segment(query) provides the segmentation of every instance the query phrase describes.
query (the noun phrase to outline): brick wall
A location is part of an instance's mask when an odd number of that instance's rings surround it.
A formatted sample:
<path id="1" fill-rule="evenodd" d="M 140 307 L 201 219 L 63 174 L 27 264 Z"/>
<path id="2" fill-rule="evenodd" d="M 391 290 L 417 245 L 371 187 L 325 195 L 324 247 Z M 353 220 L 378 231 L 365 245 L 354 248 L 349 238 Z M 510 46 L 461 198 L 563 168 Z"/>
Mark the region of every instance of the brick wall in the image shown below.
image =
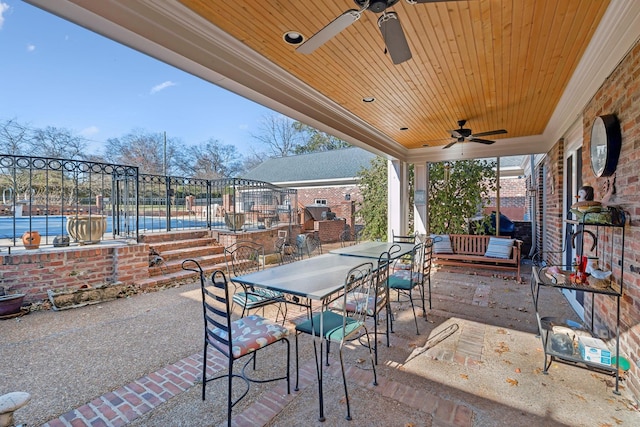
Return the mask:
<path id="1" fill-rule="evenodd" d="M 303 206 L 313 204 L 315 199 L 326 199 L 328 206 L 334 206 L 345 202 L 345 195 L 349 194 L 350 201 L 361 201 L 362 199 L 361 193 L 359 187 L 355 185 L 349 186 L 312 187 L 297 189 L 298 205 Z"/>
<path id="2" fill-rule="evenodd" d="M 12 293 L 26 293 L 25 302 L 33 302 L 47 299 L 47 289 L 57 290 L 64 289 L 75 290 L 87 285 L 93 287 L 105 284 L 119 282 L 126 284 L 131 284 L 149 277 L 148 268 L 148 256 L 149 246 L 144 244 L 116 247 L 87 247 L 69 248 L 63 251 L 25 252 L 0 256 L 0 262 L 2 269 L 0 276 L 3 287 L 10 288 Z"/>
<path id="3" fill-rule="evenodd" d="M 337 226 L 335 223 L 328 226 L 319 226 L 315 222 L 311 221 L 304 225 L 304 229 L 319 231 L 319 227 L 322 227 L 323 231 L 319 234 L 322 242 L 334 242 L 340 240 L 340 234 L 346 227 L 352 230 L 355 229 L 355 225 L 356 219 L 355 215 L 357 203 L 363 199 L 360 190 L 357 186 L 342 186 L 338 187 L 328 187 L 324 188 L 318 187 L 306 188 L 298 189 L 298 202 L 300 206 L 312 205 L 316 199 L 323 199 L 327 201 L 327 205 L 336 216 L 345 220 L 341 222 L 342 228 L 336 232 Z M 349 195 L 349 200 L 344 199 L 347 194 Z"/>
<path id="4" fill-rule="evenodd" d="M 547 154 L 541 166 L 542 170 L 542 182 L 540 194 L 545 190 L 544 199 L 544 203 L 540 207 L 539 216 L 542 220 L 541 241 L 542 239 L 542 250 L 547 254 L 545 258 L 548 262 L 558 265 L 562 263 L 562 257 L 561 253 L 563 246 L 562 232 L 564 225 L 564 221 L 565 215 L 563 211 L 564 153 L 564 140 L 560 140 Z"/>
<path id="5" fill-rule="evenodd" d="M 629 218 L 625 230 L 625 244 L 623 282 L 624 289 L 620 310 L 620 352 L 632 363 L 624 386 L 639 399 L 640 393 L 640 270 L 640 180 L 638 171 L 640 167 L 640 83 L 640 43 L 638 43 L 602 85 L 583 111 L 583 157 L 582 180 L 584 184 L 593 186 L 595 190 L 595 200 L 600 200 L 605 194 L 606 178 L 596 178 L 590 166 L 590 139 L 591 125 L 597 115 L 615 114 L 620 122 L 622 137 L 622 148 L 615 176 L 615 191 L 608 204 L 621 206 L 628 214 Z M 544 250 L 559 250 L 562 246 L 562 187 L 563 141 L 560 141 L 548 154 L 543 166 L 546 189 L 544 200 L 546 211 L 544 227 Z M 611 337 L 608 342 L 612 345 L 616 329 L 616 299 L 598 294 L 592 307 L 591 298 L 585 298 L 585 318 L 590 319 L 592 311 L 594 315 L 594 330 L 604 338 Z M 602 234 L 598 249 L 600 258 L 606 258 L 611 250 L 611 238 L 615 254 L 610 265 L 605 266 L 612 269 L 615 277 L 620 277 L 621 271 L 617 263 L 622 248 L 621 235 Z"/>
<path id="6" fill-rule="evenodd" d="M 525 215 L 527 207 L 526 186 L 526 178 L 514 178 L 510 177 L 500 179 L 500 209 L 501 213 L 513 221 L 517 221 L 525 219 Z M 483 209 L 486 214 L 496 210 L 496 192 L 489 192 L 490 203 Z"/>
<path id="7" fill-rule="evenodd" d="M 265 254 L 269 254 L 274 252 L 275 245 L 279 231 L 285 231 L 289 234 L 289 226 L 283 226 L 283 227 L 245 232 L 244 231 L 235 233 L 222 231 L 214 234 L 214 236 L 222 247 L 226 247 L 230 246 L 238 241 L 250 241 L 263 246 Z M 297 225 L 291 225 L 291 236 L 286 236 L 294 240 L 301 232 L 301 226 Z"/>
<path id="8" fill-rule="evenodd" d="M 615 177 L 615 192 L 608 203 L 620 206 L 630 214 L 630 221 L 625 229 L 625 238 L 624 293 L 621 302 L 621 323 L 620 342 L 622 354 L 631 361 L 630 380 L 627 385 L 636 397 L 640 397 L 640 371 L 637 366 L 640 359 L 640 227 L 640 180 L 638 171 L 640 164 L 640 41 L 635 46 L 604 83 L 586 107 L 583 116 L 583 168 L 582 177 L 584 184 L 594 186 L 596 200 L 600 200 L 605 194 L 606 178 L 595 178 L 590 165 L 590 138 L 591 126 L 596 115 L 615 114 L 620 122 L 622 137 L 622 146 Z M 615 299 L 603 297 L 595 299 L 596 330 L 608 329 L 612 337 L 615 333 L 615 320 L 616 310 Z M 615 236 L 613 246 L 619 251 L 621 247 L 620 236 Z M 615 276 L 621 273 L 616 261 L 612 267 Z M 587 304 L 586 310 L 592 310 L 591 305 Z M 606 250 L 603 246 L 599 250 Z"/>
<path id="9" fill-rule="evenodd" d="M 340 241 L 340 236 L 345 227 L 345 220 L 328 220 L 324 221 L 314 221 L 314 231 L 316 231 L 321 242 L 323 243 Z"/>

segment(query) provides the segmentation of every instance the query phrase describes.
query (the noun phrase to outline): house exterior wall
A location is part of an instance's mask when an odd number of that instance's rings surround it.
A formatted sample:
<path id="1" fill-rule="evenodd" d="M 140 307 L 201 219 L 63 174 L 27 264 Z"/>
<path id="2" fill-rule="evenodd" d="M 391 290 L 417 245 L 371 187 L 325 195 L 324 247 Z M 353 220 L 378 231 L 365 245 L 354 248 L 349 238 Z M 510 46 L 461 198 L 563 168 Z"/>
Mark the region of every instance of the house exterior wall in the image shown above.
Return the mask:
<path id="1" fill-rule="evenodd" d="M 542 221 L 541 237 L 542 243 L 542 249 L 545 253 L 544 259 L 553 264 L 558 265 L 562 263 L 563 238 L 562 237 L 565 215 L 563 211 L 564 154 L 564 140 L 560 140 L 546 156 L 541 167 L 541 174 L 542 180 L 540 189 L 540 194 L 544 193 L 545 200 L 541 207 L 540 214 L 540 218 Z"/>
<path id="2" fill-rule="evenodd" d="M 525 177 L 509 177 L 500 179 L 500 212 L 513 221 L 520 221 L 524 220 L 527 212 L 526 181 Z M 496 210 L 496 192 L 494 191 L 489 193 L 490 202 L 483 210 L 486 214 L 490 214 L 491 212 Z"/>
<path id="3" fill-rule="evenodd" d="M 362 196 L 359 187 L 356 185 L 350 185 L 346 186 L 309 187 L 297 188 L 298 200 L 299 205 L 304 207 L 305 206 L 313 204 L 316 199 L 323 199 L 327 201 L 327 205 L 330 207 L 343 203 L 345 200 L 345 195 L 349 195 L 350 201 L 362 201 Z"/>
<path id="4" fill-rule="evenodd" d="M 355 212 L 357 203 L 362 201 L 362 195 L 360 189 L 357 185 L 349 185 L 347 186 L 307 187 L 297 188 L 299 206 L 302 207 L 313 204 L 318 199 L 326 200 L 328 207 L 336 214 L 337 218 L 341 218 L 345 221 L 321 221 L 325 224 L 317 224 L 313 225 L 313 230 L 318 231 L 321 242 L 335 242 L 340 240 L 340 236 L 345 227 L 354 230 L 356 222 Z M 311 225 L 307 229 L 312 230 Z"/>
<path id="5" fill-rule="evenodd" d="M 640 394 L 640 303 L 640 180 L 638 170 L 640 163 L 640 42 L 631 51 L 607 79 L 583 110 L 583 133 L 584 137 L 582 179 L 585 185 L 594 186 L 596 200 L 601 200 L 606 192 L 608 179 L 596 178 L 590 166 L 590 135 L 592 122 L 598 115 L 615 114 L 620 122 L 622 137 L 622 147 L 615 176 L 615 191 L 608 203 L 622 207 L 627 213 L 628 217 L 625 229 L 624 277 L 620 311 L 620 352 L 632 363 L 625 385 L 638 401 Z M 563 149 L 563 141 L 559 141 L 547 155 L 543 165 L 545 184 L 544 203 L 546 210 L 544 228 L 544 251 L 560 250 L 562 246 L 562 217 Z M 596 294 L 592 307 L 591 298 L 585 298 L 585 318 L 590 318 L 593 309 L 595 330 L 612 344 L 616 329 L 616 299 Z M 613 238 L 614 260 L 619 259 L 622 246 L 620 234 L 613 237 L 604 236 L 602 240 Z M 613 266 L 606 266 L 614 271 L 614 276 L 620 277 L 620 268 L 615 260 Z M 609 240 L 606 247 L 612 248 Z M 602 245 L 599 250 L 607 250 Z"/>
<path id="6" fill-rule="evenodd" d="M 630 388 L 636 396 L 640 396 L 640 372 L 637 362 L 640 357 L 640 276 L 638 272 L 640 267 L 640 185 L 638 168 L 640 164 L 640 41 L 635 46 L 608 78 L 584 110 L 583 135 L 585 145 L 583 151 L 583 182 L 594 187 L 596 200 L 602 199 L 606 192 L 607 178 L 596 178 L 590 166 L 590 140 L 591 126 L 596 116 L 614 113 L 620 122 L 622 137 L 622 146 L 615 177 L 615 191 L 608 203 L 621 207 L 630 214 L 630 222 L 625 229 L 625 238 L 624 293 L 621 303 L 621 353 L 632 361 Z M 608 298 L 595 299 L 596 328 L 605 326 L 609 331 L 614 330 L 616 311 L 615 300 Z M 614 241 L 614 247 L 621 250 L 621 241 Z M 618 274 L 617 265 L 612 266 L 614 274 Z M 593 309 L 589 306 L 584 309 Z"/>

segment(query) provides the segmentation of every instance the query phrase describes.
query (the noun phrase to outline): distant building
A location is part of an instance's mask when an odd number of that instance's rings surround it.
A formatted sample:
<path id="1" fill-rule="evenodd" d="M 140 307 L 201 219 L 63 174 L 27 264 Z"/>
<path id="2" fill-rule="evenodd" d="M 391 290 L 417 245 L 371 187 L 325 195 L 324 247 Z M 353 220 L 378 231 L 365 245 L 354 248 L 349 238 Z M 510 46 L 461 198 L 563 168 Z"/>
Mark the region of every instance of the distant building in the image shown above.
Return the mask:
<path id="1" fill-rule="evenodd" d="M 340 218 L 344 218 L 347 226 L 353 227 L 356 202 L 361 201 L 362 197 L 358 185 L 358 173 L 361 169 L 370 167 L 371 161 L 376 155 L 356 147 L 351 148 L 269 159 L 244 175 L 243 178 L 268 182 L 282 187 L 295 188 L 298 192 L 298 207 L 302 213 L 304 206 L 315 205 L 326 205 Z M 337 236 L 326 236 L 323 241 L 337 240 Z M 306 222 L 303 216 L 302 223 Z"/>

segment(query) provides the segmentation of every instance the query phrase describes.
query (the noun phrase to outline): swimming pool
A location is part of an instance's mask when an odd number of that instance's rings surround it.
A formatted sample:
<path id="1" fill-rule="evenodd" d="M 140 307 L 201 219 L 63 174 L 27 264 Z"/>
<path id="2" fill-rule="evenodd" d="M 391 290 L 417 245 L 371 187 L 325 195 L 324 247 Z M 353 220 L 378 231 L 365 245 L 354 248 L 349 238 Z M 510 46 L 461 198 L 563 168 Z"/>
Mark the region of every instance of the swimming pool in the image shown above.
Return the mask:
<path id="1" fill-rule="evenodd" d="M 19 237 L 27 231 L 32 230 L 37 231 L 43 236 L 67 235 L 66 226 L 66 216 L 33 216 L 29 217 L 15 217 L 15 222 L 13 217 L 0 217 L 0 239 L 10 239 L 14 236 Z M 167 222 L 165 217 L 147 216 L 139 217 L 139 230 L 163 231 L 166 230 Z M 207 224 L 204 220 L 187 217 L 181 217 L 177 218 L 171 218 L 170 223 L 172 229 L 207 228 Z M 125 229 L 128 224 L 130 230 L 135 230 L 135 222 L 133 218 L 129 218 L 127 222 L 121 221 L 121 229 Z M 112 233 L 113 228 L 113 222 L 111 216 L 107 216 L 107 225 L 106 234 Z M 225 227 L 225 224 L 221 222 L 214 222 L 211 227 L 220 228 Z"/>

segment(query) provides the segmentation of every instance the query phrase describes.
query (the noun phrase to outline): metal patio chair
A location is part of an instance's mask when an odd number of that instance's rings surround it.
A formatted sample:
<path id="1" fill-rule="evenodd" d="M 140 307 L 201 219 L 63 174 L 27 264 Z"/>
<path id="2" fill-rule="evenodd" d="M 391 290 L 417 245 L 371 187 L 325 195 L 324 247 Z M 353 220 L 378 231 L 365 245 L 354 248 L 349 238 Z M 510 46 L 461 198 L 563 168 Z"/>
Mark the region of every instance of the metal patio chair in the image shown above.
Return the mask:
<path id="1" fill-rule="evenodd" d="M 347 273 L 342 290 L 336 300 L 342 299 L 342 308 L 339 312 L 328 309 L 324 309 L 307 320 L 297 325 L 295 337 L 296 365 L 296 383 L 295 390 L 298 389 L 299 370 L 298 351 L 298 337 L 299 333 L 305 333 L 326 341 L 339 343 L 339 353 L 347 410 L 346 419 L 351 421 L 350 403 L 347 385 L 342 352 L 346 343 L 358 338 L 363 330 L 367 339 L 374 379 L 373 384 L 377 386 L 377 377 L 373 353 L 367 328 L 365 322 L 371 297 L 375 290 L 373 284 L 372 263 L 368 262 L 354 267 Z M 322 359 L 322 343 L 318 352 L 316 339 L 313 340 L 316 367 L 320 378 Z M 323 395 L 319 394 L 320 406 L 323 407 Z M 347 307 L 353 307 L 353 311 L 349 311 Z"/>
<path id="2" fill-rule="evenodd" d="M 298 249 L 298 255 L 299 259 L 303 259 L 305 255 L 309 258 L 314 255 L 320 255 L 323 253 L 322 249 L 322 245 L 320 239 L 316 235 L 312 234 L 307 234 L 305 235 L 299 234 L 296 240 L 296 244 Z"/>
<path id="3" fill-rule="evenodd" d="M 416 234 L 406 235 L 395 235 L 394 231 L 392 229 L 392 242 L 395 243 L 406 243 L 415 244 L 416 242 Z"/>
<path id="4" fill-rule="evenodd" d="M 251 382 L 262 383 L 287 379 L 287 394 L 290 394 L 290 345 L 287 337 L 290 331 L 283 326 L 257 315 L 250 315 L 232 321 L 232 315 L 229 286 L 226 276 L 221 270 L 216 270 L 208 281 L 198 261 L 191 259 L 182 262 L 182 269 L 195 272 L 200 276 L 203 313 L 204 317 L 204 340 L 202 378 L 202 401 L 206 396 L 206 383 L 225 377 L 228 377 L 227 415 L 227 425 L 231 426 L 232 408 L 247 395 Z M 286 343 L 286 375 L 262 380 L 250 378 L 245 371 L 249 363 L 253 362 L 253 370 L 256 370 L 256 355 L 257 351 L 279 341 Z M 206 373 L 208 364 L 207 355 L 209 346 L 219 351 L 228 359 L 228 369 L 227 373 L 208 378 Z M 236 399 L 232 399 L 233 378 L 240 378 L 245 382 L 246 390 Z M 234 362 L 247 355 L 251 355 L 243 366 L 240 374 L 234 373 Z"/>
<path id="5" fill-rule="evenodd" d="M 389 296 L 388 280 L 390 269 L 392 254 L 401 249 L 397 245 L 391 247 L 389 251 L 381 254 L 377 262 L 377 268 L 373 272 L 372 285 L 372 289 L 367 298 L 369 298 L 365 315 L 373 319 L 374 334 L 374 354 L 375 364 L 378 365 L 378 326 L 380 322 L 380 314 L 386 309 L 385 324 L 386 345 L 389 347 L 390 343 L 389 337 L 391 316 Z M 352 291 L 347 294 L 346 303 L 346 311 L 351 314 L 356 312 L 359 309 L 358 302 L 362 300 L 362 296 L 356 291 Z M 344 298 L 338 298 L 330 304 L 330 309 L 336 311 L 342 311 L 344 308 Z M 327 366 L 328 364 L 329 342 L 327 345 Z"/>
<path id="6" fill-rule="evenodd" d="M 275 251 L 278 255 L 279 265 L 287 264 L 298 260 L 298 250 L 297 246 L 285 237 L 278 237 L 275 242 L 274 247 Z"/>
<path id="7" fill-rule="evenodd" d="M 428 260 L 430 271 L 431 257 L 431 250 L 432 244 L 430 241 L 427 245 L 419 243 L 415 245 L 411 255 L 411 269 L 396 269 L 390 275 L 388 279 L 388 285 L 390 290 L 395 290 L 398 294 L 398 301 L 401 294 L 407 295 L 410 301 L 416 327 L 416 332 L 419 336 L 419 330 L 413 294 L 414 289 L 418 288 L 419 296 L 422 302 L 423 314 L 426 320 L 426 313 L 424 293 L 424 284 L 425 280 L 424 273 L 425 259 Z M 424 256 L 428 245 L 428 258 Z M 393 319 L 391 319 L 391 330 L 393 333 Z M 430 287 L 430 279 L 429 281 L 429 289 Z"/>
<path id="8" fill-rule="evenodd" d="M 286 304 L 284 310 L 281 304 L 285 302 L 285 298 L 282 293 L 266 289 L 260 288 L 249 287 L 241 283 L 234 281 L 233 278 L 239 276 L 259 271 L 263 269 L 264 255 L 264 250 L 262 246 L 253 242 L 247 241 L 239 241 L 225 248 L 224 253 L 228 273 L 231 283 L 235 286 L 235 291 L 232 299 L 233 303 L 239 305 L 242 309 L 242 318 L 252 310 L 266 307 L 271 304 L 278 304 L 278 314 L 282 313 L 284 323 L 286 316 Z"/>

